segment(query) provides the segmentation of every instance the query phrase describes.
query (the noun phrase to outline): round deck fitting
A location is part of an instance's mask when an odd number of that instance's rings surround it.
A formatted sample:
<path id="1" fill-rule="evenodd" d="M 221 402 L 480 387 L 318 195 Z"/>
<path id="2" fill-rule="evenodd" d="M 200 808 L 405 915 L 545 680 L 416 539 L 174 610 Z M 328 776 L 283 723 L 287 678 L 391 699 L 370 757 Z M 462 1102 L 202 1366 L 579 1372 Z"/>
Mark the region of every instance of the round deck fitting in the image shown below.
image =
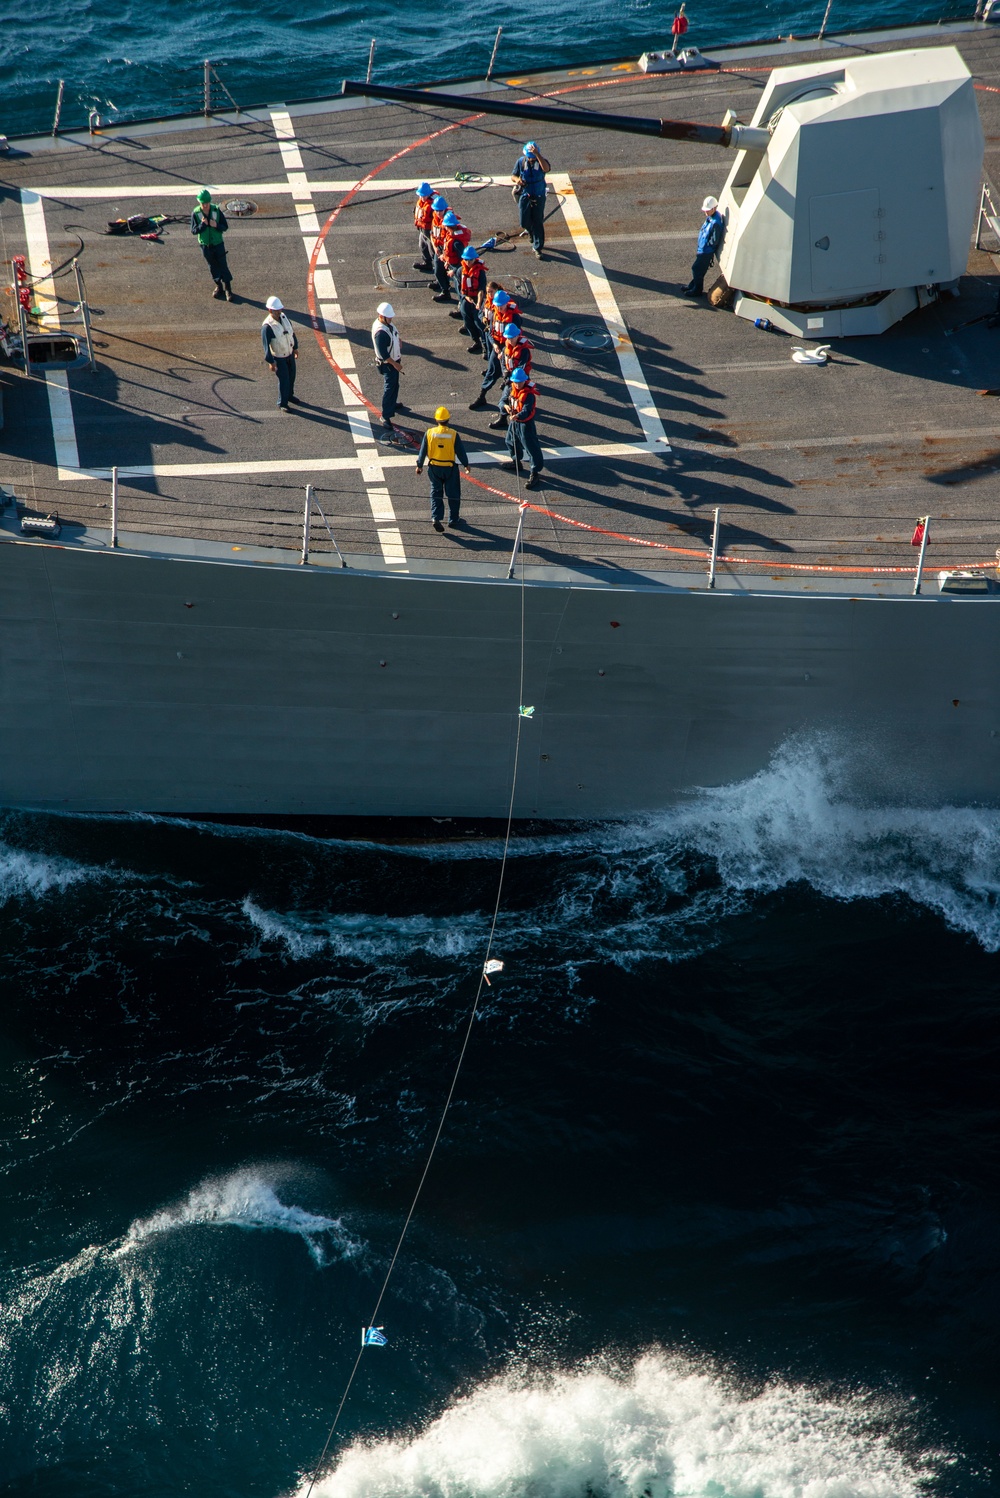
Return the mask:
<path id="1" fill-rule="evenodd" d="M 613 337 L 609 330 L 601 324 L 575 324 L 564 329 L 560 335 L 560 340 L 567 349 L 575 354 L 592 355 L 612 352 L 615 346 Z"/>
<path id="2" fill-rule="evenodd" d="M 227 214 L 237 218 L 248 217 L 254 214 L 257 210 L 257 204 L 249 199 L 236 198 L 225 203 L 224 207 Z"/>

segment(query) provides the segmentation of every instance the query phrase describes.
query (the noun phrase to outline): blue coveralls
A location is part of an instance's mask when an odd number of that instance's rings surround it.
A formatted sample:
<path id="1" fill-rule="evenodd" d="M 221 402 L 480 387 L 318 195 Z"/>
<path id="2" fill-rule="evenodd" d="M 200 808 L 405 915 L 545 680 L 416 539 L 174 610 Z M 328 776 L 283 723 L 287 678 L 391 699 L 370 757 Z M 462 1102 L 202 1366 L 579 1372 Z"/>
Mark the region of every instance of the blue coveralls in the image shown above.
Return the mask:
<path id="1" fill-rule="evenodd" d="M 388 330 L 382 329 L 376 336 L 376 362 L 383 379 L 383 390 L 381 406 L 381 413 L 384 424 L 389 427 L 397 410 L 400 379 L 399 371 L 388 361 L 392 347 L 392 339 Z"/>
<path id="2" fill-rule="evenodd" d="M 417 460 L 417 467 L 422 468 L 426 464 L 430 483 L 431 521 L 442 521 L 444 514 L 444 496 L 449 500 L 449 522 L 453 524 L 459 519 L 461 496 L 459 465 L 467 469 L 469 465 L 467 453 L 460 435 L 456 434 L 455 447 L 456 462 L 444 464 L 427 463 L 428 441 L 425 432 Z"/>
<path id="3" fill-rule="evenodd" d="M 262 326 L 262 338 L 265 361 L 277 372 L 279 396 L 277 404 L 279 408 L 287 410 L 294 393 L 296 366 L 295 351 L 298 347 L 297 336 L 292 329 L 293 351 L 291 355 L 284 357 L 275 356 L 270 350 L 275 335 L 279 330 L 267 319 Z M 283 313 L 279 315 L 284 323 L 286 320 Z"/>
<path id="4" fill-rule="evenodd" d="M 505 440 L 508 451 L 516 465 L 521 466 L 527 461 L 529 468 L 529 478 L 543 469 L 543 456 L 535 425 L 535 414 L 537 406 L 537 399 L 534 391 L 528 391 L 525 401 L 518 416 L 510 419 Z"/>
<path id="5" fill-rule="evenodd" d="M 521 227 L 529 233 L 533 249 L 541 252 L 545 241 L 544 215 L 547 186 L 544 171 L 536 159 L 522 155 L 517 161 L 512 175 L 520 178 L 523 189 L 519 199 L 519 215 Z"/>
<path id="6" fill-rule="evenodd" d="M 718 252 L 721 248 L 725 233 L 725 221 L 717 208 L 705 220 L 698 237 L 696 256 L 691 269 L 691 280 L 685 291 L 699 295 L 703 293 L 704 278 Z"/>

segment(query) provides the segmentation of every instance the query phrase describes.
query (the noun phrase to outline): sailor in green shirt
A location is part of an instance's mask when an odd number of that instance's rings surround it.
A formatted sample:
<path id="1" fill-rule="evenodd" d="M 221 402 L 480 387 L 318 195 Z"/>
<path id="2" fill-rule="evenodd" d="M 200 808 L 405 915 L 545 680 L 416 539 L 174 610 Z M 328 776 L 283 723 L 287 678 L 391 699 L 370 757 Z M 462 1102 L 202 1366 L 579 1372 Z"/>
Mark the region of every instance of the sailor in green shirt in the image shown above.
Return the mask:
<path id="1" fill-rule="evenodd" d="M 231 272 L 228 265 L 224 240 L 224 235 L 228 228 L 228 222 L 222 209 L 213 203 L 209 189 L 202 189 L 197 196 L 197 206 L 192 213 L 190 226 L 192 234 L 197 236 L 215 284 L 214 298 L 233 301 Z"/>

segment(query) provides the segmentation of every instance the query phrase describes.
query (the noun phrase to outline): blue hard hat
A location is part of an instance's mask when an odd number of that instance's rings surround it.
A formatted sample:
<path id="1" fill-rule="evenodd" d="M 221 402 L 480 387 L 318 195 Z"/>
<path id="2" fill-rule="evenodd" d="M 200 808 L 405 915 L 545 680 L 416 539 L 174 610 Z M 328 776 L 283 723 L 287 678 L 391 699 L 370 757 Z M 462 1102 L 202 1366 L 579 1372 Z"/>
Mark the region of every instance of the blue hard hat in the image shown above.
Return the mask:
<path id="1" fill-rule="evenodd" d="M 464 261 L 472 261 L 478 258 L 478 252 L 476 248 L 470 244 L 462 252 L 461 259 Z"/>
<path id="2" fill-rule="evenodd" d="M 493 300 L 494 306 L 502 307 L 511 300 L 509 294 L 505 291 L 501 289 L 495 293 Z"/>
<path id="3" fill-rule="evenodd" d="M 430 184 L 426 182 L 422 182 L 415 190 L 417 195 L 421 197 L 427 197 L 432 195 L 433 190 Z"/>
<path id="4" fill-rule="evenodd" d="M 521 333 L 520 329 L 515 323 L 511 322 L 504 325 L 503 330 L 504 337 L 508 339 L 513 339 L 519 337 Z"/>
<path id="5" fill-rule="evenodd" d="M 446 227 L 457 227 L 460 223 L 460 219 L 453 211 L 449 211 L 444 215 L 443 222 Z"/>
<path id="6" fill-rule="evenodd" d="M 510 382 L 519 384 L 527 382 L 528 378 L 526 371 L 522 368 L 517 368 L 510 374 Z"/>
<path id="7" fill-rule="evenodd" d="M 433 210 L 437 212 L 442 212 L 448 209 L 448 203 L 442 196 L 438 195 L 433 198 L 432 205 Z"/>
<path id="8" fill-rule="evenodd" d="M 537 143 L 534 141 L 530 141 L 525 144 L 524 151 L 529 153 L 537 150 Z"/>

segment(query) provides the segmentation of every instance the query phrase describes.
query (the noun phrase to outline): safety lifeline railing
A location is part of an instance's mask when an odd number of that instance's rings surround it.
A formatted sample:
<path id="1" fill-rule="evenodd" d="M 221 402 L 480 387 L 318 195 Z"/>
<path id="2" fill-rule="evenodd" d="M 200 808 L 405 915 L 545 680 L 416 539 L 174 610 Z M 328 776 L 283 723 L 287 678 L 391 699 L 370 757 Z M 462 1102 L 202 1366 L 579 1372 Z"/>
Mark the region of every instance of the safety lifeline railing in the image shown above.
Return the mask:
<path id="1" fill-rule="evenodd" d="M 981 250 L 984 226 L 988 227 L 995 237 L 1000 241 L 1000 215 L 996 202 L 997 194 L 988 178 L 983 179 L 974 243 L 976 250 Z"/>
<path id="2" fill-rule="evenodd" d="M 313 485 L 308 485 L 305 490 L 302 541 L 300 564 L 305 565 L 309 560 L 311 536 L 312 513 L 314 508 L 318 511 L 342 568 L 346 569 L 348 565 L 340 549 L 326 516 L 315 495 L 315 491 Z"/>

